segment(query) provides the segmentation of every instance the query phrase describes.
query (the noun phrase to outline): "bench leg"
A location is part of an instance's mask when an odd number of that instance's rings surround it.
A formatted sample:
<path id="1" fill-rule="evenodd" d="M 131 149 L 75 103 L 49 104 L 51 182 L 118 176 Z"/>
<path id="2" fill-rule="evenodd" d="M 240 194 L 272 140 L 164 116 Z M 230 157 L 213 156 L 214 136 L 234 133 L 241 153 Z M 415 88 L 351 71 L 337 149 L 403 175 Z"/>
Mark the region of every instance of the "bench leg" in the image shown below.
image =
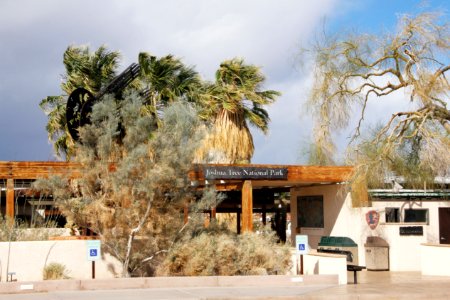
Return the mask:
<path id="1" fill-rule="evenodd" d="M 357 272 L 355 269 L 354 274 L 354 284 L 357 284 Z"/>

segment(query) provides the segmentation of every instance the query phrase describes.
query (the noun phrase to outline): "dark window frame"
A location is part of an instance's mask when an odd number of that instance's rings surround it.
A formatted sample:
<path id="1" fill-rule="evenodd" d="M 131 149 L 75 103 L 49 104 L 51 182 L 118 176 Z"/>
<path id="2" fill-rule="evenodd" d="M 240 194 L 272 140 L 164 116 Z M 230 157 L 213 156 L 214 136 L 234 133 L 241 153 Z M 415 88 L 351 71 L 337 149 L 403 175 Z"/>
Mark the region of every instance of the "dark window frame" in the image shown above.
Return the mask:
<path id="1" fill-rule="evenodd" d="M 419 208 L 421 209 L 413 208 L 407 208 L 409 209 L 404 209 L 404 223 L 423 223 L 428 224 L 429 222 L 429 209 L 427 208 Z"/>
<path id="2" fill-rule="evenodd" d="M 385 222 L 388 223 L 399 223 L 401 222 L 400 209 L 399 207 L 386 207 L 385 210 Z"/>
<path id="3" fill-rule="evenodd" d="M 297 228 L 325 228 L 324 223 L 324 199 L 323 195 L 310 195 L 306 196 L 297 196 Z"/>

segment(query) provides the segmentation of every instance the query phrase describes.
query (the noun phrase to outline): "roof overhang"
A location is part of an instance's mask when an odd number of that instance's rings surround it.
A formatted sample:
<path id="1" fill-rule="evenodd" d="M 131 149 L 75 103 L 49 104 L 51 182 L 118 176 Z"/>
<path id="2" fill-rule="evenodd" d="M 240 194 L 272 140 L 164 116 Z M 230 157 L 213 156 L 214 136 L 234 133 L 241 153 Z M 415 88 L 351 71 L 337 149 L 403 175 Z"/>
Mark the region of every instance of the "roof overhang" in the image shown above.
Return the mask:
<path id="1" fill-rule="evenodd" d="M 196 164 L 189 174 L 189 178 L 194 185 L 199 186 L 215 185 L 218 189 L 231 190 L 240 189 L 244 181 L 251 180 L 253 189 L 264 188 L 289 188 L 303 186 L 327 184 L 336 184 L 349 181 L 353 173 L 353 167 L 349 166 L 311 166 L 289 165 L 273 165 L 251 164 Z M 212 167 L 230 168 L 231 170 L 251 168 L 253 170 L 261 170 L 262 173 L 270 173 L 269 170 L 277 170 L 284 169 L 287 173 L 283 179 L 263 178 L 265 177 L 249 178 L 243 175 L 240 179 L 238 175 L 230 179 L 226 176 L 221 177 L 217 177 L 211 180 L 205 175 L 205 170 Z"/>
<path id="2" fill-rule="evenodd" d="M 244 181 L 251 180 L 253 188 L 287 188 L 320 184 L 334 184 L 347 182 L 353 174 L 353 167 L 349 166 L 312 166 L 290 165 L 238 164 L 195 164 L 188 175 L 192 185 L 202 187 L 209 185 L 215 185 L 218 189 L 227 190 L 240 190 Z M 81 165 L 76 163 L 68 162 L 48 162 L 24 161 L 18 162 L 4 161 L 0 161 L 0 179 L 34 179 L 58 175 L 74 177 L 79 177 Z M 251 168 L 262 172 L 265 170 L 286 170 L 287 174 L 281 179 L 266 178 L 262 176 L 256 178 L 236 177 L 231 179 L 227 178 L 215 178 L 210 181 L 204 173 L 205 167 L 215 167 L 240 169 Z"/>

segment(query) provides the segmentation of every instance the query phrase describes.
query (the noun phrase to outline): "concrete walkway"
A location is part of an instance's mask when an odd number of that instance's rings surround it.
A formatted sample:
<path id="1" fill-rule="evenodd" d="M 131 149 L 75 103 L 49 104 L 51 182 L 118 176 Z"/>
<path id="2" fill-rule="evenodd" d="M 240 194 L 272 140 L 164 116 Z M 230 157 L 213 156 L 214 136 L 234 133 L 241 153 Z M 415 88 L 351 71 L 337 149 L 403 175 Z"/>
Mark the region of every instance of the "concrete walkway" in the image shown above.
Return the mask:
<path id="1" fill-rule="evenodd" d="M 60 281 L 46 282 L 48 291 L 24 293 L 0 294 L 0 299 L 22 300 L 27 299 L 33 300 L 48 299 L 106 299 L 110 300 L 121 299 L 133 300 L 148 299 L 411 299 L 450 299 L 450 277 L 439 277 L 423 276 L 418 272 L 377 272 L 363 271 L 358 273 L 358 284 L 354 285 L 351 281 L 353 277 L 349 275 L 349 285 L 336 285 L 336 277 L 314 277 L 298 282 L 287 276 L 216 277 L 195 277 L 181 278 L 179 282 L 173 282 L 170 278 L 154 279 L 120 279 L 100 281 L 93 280 L 87 285 L 75 287 L 71 290 L 64 289 L 64 284 L 77 281 Z M 0 292 L 6 293 L 5 287 L 11 287 L 17 283 L 1 283 Z M 152 282 L 153 286 L 149 287 L 148 283 Z M 130 283 L 135 286 L 131 287 Z"/>
<path id="2" fill-rule="evenodd" d="M 301 287 L 289 286 L 287 287 L 212 287 L 182 288 L 163 288 L 143 289 L 121 290 L 104 290 L 82 291 L 57 291 L 45 293 L 21 294 L 10 294 L 0 295 L 0 300 L 89 300 L 93 299 L 98 300 L 157 300 L 161 299 L 168 300 L 176 300 L 180 299 L 187 300 L 199 300 L 212 299 L 210 300 L 239 299 L 297 299 L 312 292 L 318 291 L 328 286 L 307 286 Z"/>
<path id="3" fill-rule="evenodd" d="M 15 294 L 52 293 L 58 292 L 79 291 L 146 290 L 150 293 L 164 289 L 166 293 L 172 290 L 178 295 L 180 290 L 197 289 L 200 291 L 210 291 L 214 294 L 217 290 L 222 295 L 222 290 L 233 289 L 238 292 L 233 295 L 238 295 L 240 289 L 251 291 L 256 290 L 250 293 L 254 296 L 259 294 L 264 295 L 261 291 L 265 289 L 271 289 L 283 291 L 286 287 L 301 291 L 305 288 L 309 291 L 338 285 L 338 275 L 310 275 L 300 276 L 278 275 L 270 276 L 211 276 L 189 277 L 158 277 L 136 278 L 97 279 L 91 280 L 56 280 L 29 282 L 14 282 L 0 283 L 0 294 L 7 294 L 11 295 Z"/>
<path id="4" fill-rule="evenodd" d="M 450 277 L 426 276 L 422 276 L 420 272 L 385 272 L 363 271 L 358 273 L 358 285 L 352 284 L 352 277 L 349 272 L 349 285 L 334 286 L 320 291 L 314 291 L 306 295 L 301 299 L 412 299 L 450 299 Z"/>

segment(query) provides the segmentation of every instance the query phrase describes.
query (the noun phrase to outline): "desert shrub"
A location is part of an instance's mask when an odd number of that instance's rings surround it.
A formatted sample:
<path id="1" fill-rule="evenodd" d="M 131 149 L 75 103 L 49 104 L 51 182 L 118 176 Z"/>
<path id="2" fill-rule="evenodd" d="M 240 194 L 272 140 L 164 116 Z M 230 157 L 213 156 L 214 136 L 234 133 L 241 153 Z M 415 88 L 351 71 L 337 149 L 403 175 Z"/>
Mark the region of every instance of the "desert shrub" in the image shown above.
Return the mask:
<path id="1" fill-rule="evenodd" d="M 19 219 L 13 219 L 0 215 L 0 241 L 6 242 L 7 241 L 37 241 L 48 240 L 49 236 L 62 235 L 67 231 L 63 228 L 54 228 L 57 226 L 52 222 L 41 223 L 39 227 L 35 225 L 31 225 Z"/>
<path id="2" fill-rule="evenodd" d="M 230 231 L 226 231 L 222 230 L 206 230 L 193 236 L 190 240 L 181 242 L 173 247 L 157 270 L 157 275 L 164 276 L 196 276 L 233 275 L 259 275 L 284 274 L 291 267 L 290 250 L 289 246 L 285 245 L 277 244 L 275 234 L 266 230 L 261 233 L 246 233 L 239 235 Z"/>
<path id="3" fill-rule="evenodd" d="M 66 266 L 60 263 L 53 262 L 45 266 L 43 270 L 43 279 L 46 280 L 70 279 L 69 275 L 68 277 L 69 272 L 66 268 Z"/>

